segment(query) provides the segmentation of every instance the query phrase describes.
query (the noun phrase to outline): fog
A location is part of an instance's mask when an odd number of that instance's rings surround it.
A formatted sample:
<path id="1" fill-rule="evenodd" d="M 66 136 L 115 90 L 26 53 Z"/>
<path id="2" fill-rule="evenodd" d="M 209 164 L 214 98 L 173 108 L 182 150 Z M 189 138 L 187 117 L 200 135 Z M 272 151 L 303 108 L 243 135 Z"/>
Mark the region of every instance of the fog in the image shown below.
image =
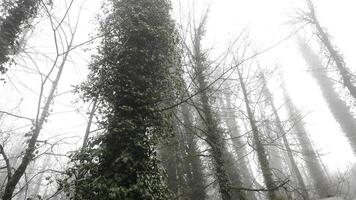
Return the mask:
<path id="1" fill-rule="evenodd" d="M 128 155 L 130 162 L 119 165 L 122 171 L 133 169 L 141 170 L 135 162 L 145 162 L 153 172 L 143 175 L 156 180 L 142 181 L 152 187 L 149 199 L 193 199 L 195 194 L 200 199 L 319 199 L 333 196 L 348 199 L 356 198 L 354 189 L 356 182 L 355 151 L 355 100 L 345 85 L 335 59 L 341 59 L 352 85 L 354 85 L 355 63 L 353 47 L 356 42 L 356 29 L 353 25 L 355 3 L 347 0 L 314 0 L 312 5 L 318 22 L 337 53 L 336 57 L 326 47 L 315 24 L 304 17 L 310 12 L 309 1 L 215 0 L 171 0 L 171 10 L 158 11 L 154 9 L 165 9 L 166 0 L 131 1 L 127 0 L 94 1 L 90 0 L 37 1 L 34 13 L 22 22 L 13 44 L 7 46 L 2 54 L 10 59 L 1 65 L 9 70 L 0 75 L 0 154 L 0 197 L 6 199 L 89 199 L 83 191 L 91 191 L 90 187 L 78 186 L 79 180 L 92 181 L 93 172 L 85 174 L 78 163 L 89 163 L 108 173 L 107 180 L 113 178 L 114 185 L 106 185 L 110 199 L 144 199 L 138 191 L 130 193 L 130 184 L 122 186 L 120 180 L 133 180 L 110 170 L 118 159 Z M 5 25 L 11 13 L 24 0 L 2 0 L 1 5 L 0 32 L 6 33 Z M 142 33 L 161 30 L 172 24 L 164 21 L 167 16 L 171 17 L 178 43 L 164 42 L 171 29 L 149 41 Z M 147 152 L 142 154 L 126 152 L 133 135 L 143 136 L 136 144 L 144 144 Z M 11 198 L 6 197 L 11 181 L 28 153 L 29 161 L 13 188 Z M 167 58 L 152 65 L 156 71 L 149 71 L 146 64 L 136 72 L 129 71 L 141 61 L 142 55 L 154 61 Z M 143 43 L 131 54 L 126 54 L 125 45 L 135 38 Z M 165 187 L 170 195 L 158 197 L 155 187 Z M 140 48 L 155 44 L 157 49 L 141 55 Z M 108 199 L 99 192 L 88 192 L 88 196 L 96 194 L 95 199 Z M 139 104 L 146 101 L 142 106 L 156 114 L 144 115 Z M 145 28 L 131 28 L 143 24 L 135 22 L 137 16 L 146 23 Z M 116 154 L 97 153 L 102 148 L 107 151 L 119 148 Z M 86 131 L 90 135 L 86 148 L 82 147 Z M 140 116 L 131 113 L 120 106 L 132 107 Z M 5 46 L 5 39 L 8 35 L 2 33 L 0 45 Z M 102 162 L 114 163 L 104 170 Z M 164 51 L 166 43 L 175 46 Z M 80 161 L 81 155 L 93 161 Z M 177 54 L 176 59 L 168 60 L 172 54 Z M 69 175 L 71 170 L 75 171 L 76 176 Z M 130 125 L 123 125 L 126 121 L 125 114 Z M 116 147 L 109 147 L 117 140 Z M 267 79 L 261 82 L 262 74 Z M 307 164 L 316 159 L 314 165 Z"/>

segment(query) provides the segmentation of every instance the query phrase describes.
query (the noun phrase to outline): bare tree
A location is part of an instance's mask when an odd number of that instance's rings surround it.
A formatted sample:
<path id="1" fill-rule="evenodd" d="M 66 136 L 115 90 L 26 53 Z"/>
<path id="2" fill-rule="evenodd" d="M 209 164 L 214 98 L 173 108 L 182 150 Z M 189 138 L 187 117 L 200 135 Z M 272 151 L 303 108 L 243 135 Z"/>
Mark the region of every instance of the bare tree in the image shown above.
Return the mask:
<path id="1" fill-rule="evenodd" d="M 298 108 L 294 105 L 285 87 L 283 80 L 282 81 L 282 87 L 284 96 L 286 103 L 286 107 L 288 111 L 289 115 L 292 120 L 294 131 L 295 136 L 296 135 L 297 139 L 302 150 L 303 157 L 305 161 L 306 166 L 317 192 L 320 198 L 326 197 L 331 195 L 331 188 L 329 184 L 329 181 L 324 171 L 319 158 L 316 151 L 313 147 L 312 143 L 309 137 L 303 121 L 303 117 L 300 112 Z"/>
<path id="2" fill-rule="evenodd" d="M 248 153 L 246 150 L 246 146 L 247 144 L 242 140 L 243 136 L 242 134 L 241 136 L 241 131 L 236 118 L 233 105 L 231 102 L 231 91 L 226 91 L 224 93 L 226 104 L 224 112 L 221 114 L 223 115 L 228 129 L 228 133 L 232 142 L 233 146 L 234 149 L 237 154 L 238 163 L 243 181 L 244 185 L 251 188 L 254 186 L 253 182 L 254 178 L 252 172 L 249 168 L 249 163 L 247 157 Z M 247 198 L 252 200 L 257 199 L 254 193 L 255 192 L 247 192 Z"/>
<path id="3" fill-rule="evenodd" d="M 279 132 L 278 137 L 281 137 L 285 148 L 287 153 L 288 158 L 291 166 L 291 169 L 296 177 L 298 184 L 300 188 L 303 199 L 309 199 L 309 197 L 307 189 L 304 181 L 295 159 L 291 148 L 287 138 L 287 134 L 279 116 L 277 109 L 274 103 L 272 95 L 267 85 L 267 81 L 262 71 L 260 74 L 261 80 L 263 87 L 263 92 L 269 105 L 271 106 L 273 114 L 275 118 L 277 127 Z"/>
<path id="4" fill-rule="evenodd" d="M 64 51 L 60 52 L 58 48 L 57 49 L 56 59 L 54 61 L 48 74 L 44 76 L 41 73 L 41 89 L 38 101 L 36 118 L 33 121 L 33 130 L 31 131 L 31 135 L 28 141 L 28 144 L 19 166 L 15 169 L 14 173 L 8 178 L 3 195 L 2 194 L 2 199 L 7 200 L 11 200 L 16 186 L 25 172 L 27 167 L 33 159 L 35 155 L 37 140 L 46 121 L 49 115 L 51 105 L 55 97 L 55 92 L 58 86 L 61 76 L 69 55 L 70 51 L 72 47 L 79 20 L 77 20 L 73 30 L 70 26 L 70 36 Z M 52 29 L 54 37 L 54 42 L 56 47 L 60 46 L 60 41 L 57 40 L 58 34 L 59 34 L 58 29 L 62 22 L 57 22 L 53 17 L 49 10 L 44 5 L 51 24 Z M 44 97 L 44 90 L 46 83 L 50 81 L 50 76 L 56 67 L 58 67 L 57 74 L 52 82 L 50 90 L 45 101 L 44 105 L 42 105 L 42 101 Z M 64 19 L 68 16 L 64 16 Z"/>
<path id="5" fill-rule="evenodd" d="M 277 189 L 276 184 L 273 178 L 273 174 L 271 170 L 269 162 L 267 156 L 267 152 L 260 139 L 260 132 L 256 124 L 256 120 L 253 112 L 251 108 L 251 104 L 250 101 L 244 80 L 239 66 L 236 70 L 237 70 L 238 77 L 241 88 L 242 89 L 243 97 L 245 104 L 247 112 L 248 119 L 250 124 L 253 137 L 254 145 L 264 180 L 268 193 L 268 199 L 272 200 L 276 199 L 278 195 L 277 196 L 276 187 Z"/>
<path id="6" fill-rule="evenodd" d="M 207 63 L 206 56 L 202 50 L 201 41 L 205 31 L 205 25 L 208 12 L 206 12 L 202 20 L 194 30 L 195 32 L 193 38 L 193 48 L 191 56 L 193 61 L 192 63 L 196 79 L 197 89 L 199 93 L 199 99 L 201 107 L 196 108 L 205 127 L 204 131 L 208 145 L 210 148 L 210 153 L 213 161 L 215 177 L 218 183 L 221 196 L 223 200 L 229 200 L 234 198 L 245 199 L 244 191 L 238 190 L 231 191 L 232 180 L 236 187 L 241 187 L 241 177 L 232 160 L 232 155 L 227 151 L 226 144 L 223 133 L 219 127 L 218 121 L 211 106 L 209 96 L 207 92 L 208 84 L 205 75 Z"/>

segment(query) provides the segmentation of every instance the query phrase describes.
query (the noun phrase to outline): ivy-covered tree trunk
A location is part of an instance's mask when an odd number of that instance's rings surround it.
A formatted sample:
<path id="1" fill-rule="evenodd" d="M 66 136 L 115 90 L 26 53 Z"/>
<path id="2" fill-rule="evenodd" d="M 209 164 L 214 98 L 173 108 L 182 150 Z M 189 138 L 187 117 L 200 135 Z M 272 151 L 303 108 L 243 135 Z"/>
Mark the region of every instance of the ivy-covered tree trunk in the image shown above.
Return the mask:
<path id="1" fill-rule="evenodd" d="M 174 134 L 170 137 L 164 142 L 160 144 L 160 149 L 159 153 L 161 158 L 162 165 L 167 173 L 167 184 L 169 189 L 174 193 L 177 200 L 190 198 L 188 192 L 191 187 L 188 183 L 184 177 L 188 170 L 186 165 L 184 165 L 185 153 L 185 149 L 186 145 L 180 128 L 181 128 L 178 124 L 178 119 L 174 119 L 172 123 L 174 127 Z"/>
<path id="2" fill-rule="evenodd" d="M 268 104 L 271 106 L 272 110 L 274 116 L 276 121 L 276 125 L 278 129 L 279 135 L 278 137 L 281 137 L 285 148 L 287 153 L 287 157 L 288 157 L 291 169 L 297 179 L 298 185 L 301 191 L 300 192 L 304 200 L 305 199 L 309 199 L 309 197 L 307 189 L 304 181 L 300 171 L 294 157 L 293 153 L 286 136 L 287 133 L 285 131 L 274 103 L 272 95 L 267 86 L 267 82 L 265 77 L 263 73 L 261 71 L 261 80 L 264 87 L 263 92 L 266 98 Z"/>
<path id="3" fill-rule="evenodd" d="M 318 157 L 317 153 L 313 147 L 312 143 L 310 140 L 302 119 L 303 117 L 297 107 L 293 103 L 286 90 L 283 82 L 282 86 L 288 112 L 291 119 L 293 119 L 294 127 L 294 132 L 301 147 L 303 157 L 305 161 L 306 167 L 310 175 L 310 177 L 313 182 L 315 188 L 320 198 L 326 197 L 331 194 L 331 187 L 328 179 L 325 173 Z"/>
<path id="4" fill-rule="evenodd" d="M 23 27 L 31 17 L 36 14 L 39 2 L 41 2 L 37 0 L 17 0 L 11 8 L 7 11 L 7 15 L 4 20 L 0 24 L 0 73 L 4 73 L 8 70 L 4 66 L 5 63 L 9 61 L 9 55 L 12 49 L 14 49 L 16 45 L 16 41 Z"/>
<path id="5" fill-rule="evenodd" d="M 206 198 L 205 185 L 205 181 L 203 171 L 203 163 L 200 157 L 199 152 L 197 141 L 195 135 L 196 134 L 194 130 L 192 121 L 193 119 L 187 104 L 183 104 L 182 107 L 183 123 L 186 140 L 187 146 L 187 158 L 185 159 L 187 175 L 189 186 L 191 188 L 190 195 L 189 194 L 191 200 L 205 200 Z"/>
<path id="6" fill-rule="evenodd" d="M 195 76 L 196 76 L 197 88 L 199 95 L 200 104 L 201 106 L 198 110 L 198 112 L 201 112 L 202 123 L 205 127 L 206 140 L 210 148 L 210 153 L 212 157 L 214 169 L 215 176 L 219 185 L 220 194 L 223 200 L 241 199 L 245 199 L 245 195 L 243 191 L 237 190 L 232 191 L 231 185 L 233 180 L 237 184 L 233 186 L 238 188 L 241 187 L 241 178 L 239 173 L 235 171 L 231 171 L 232 163 L 232 158 L 227 149 L 223 133 L 219 128 L 218 121 L 212 109 L 209 101 L 209 97 L 207 91 L 207 87 L 208 87 L 204 73 L 204 70 L 206 70 L 205 63 L 205 57 L 202 51 L 201 46 L 201 41 L 204 34 L 204 28 L 206 20 L 206 15 L 203 21 L 199 25 L 195 31 L 194 40 L 193 42 L 194 48 L 193 52 Z"/>
<path id="7" fill-rule="evenodd" d="M 98 111 L 103 117 L 101 123 L 106 132 L 90 145 L 84 153 L 88 157 L 77 157 L 78 163 L 89 163 L 88 167 L 77 164 L 72 170 L 81 172 L 81 177 L 75 181 L 75 198 L 80 199 L 133 199 L 149 200 L 154 199 L 163 200 L 172 198 L 163 180 L 156 153 L 156 148 L 159 140 L 166 140 L 166 137 L 172 133 L 171 115 L 169 111 L 164 112 L 165 108 L 172 104 L 171 99 L 176 99 L 173 93 L 176 77 L 173 71 L 177 71 L 178 56 L 177 51 L 177 37 L 175 27 L 170 15 L 170 3 L 166 0 L 109 0 L 107 9 L 107 17 L 101 21 L 102 42 L 97 55 L 90 66 L 91 71 L 88 77 L 88 81 L 82 85 L 86 99 L 98 101 Z M 66 187 L 65 183 L 62 187 Z"/>
<path id="8" fill-rule="evenodd" d="M 328 75 L 318 55 L 314 53 L 310 46 L 306 44 L 306 42 L 299 38 L 299 41 L 298 41 L 301 53 L 310 69 L 312 75 L 318 84 L 331 112 L 335 119 L 339 124 L 341 129 L 345 134 L 355 154 L 356 154 L 356 120 L 350 111 L 350 109 L 347 105 L 338 95 L 334 88 L 334 83 L 330 80 Z"/>
<path id="9" fill-rule="evenodd" d="M 170 138 L 169 137 L 168 141 L 160 145 L 160 150 L 159 152 L 161 160 L 162 165 L 165 170 L 167 174 L 167 185 L 170 190 L 174 193 L 176 197 L 178 196 L 179 188 L 179 182 L 178 165 L 179 159 L 178 161 L 179 146 L 178 141 L 176 136 L 175 135 Z"/>
<path id="10" fill-rule="evenodd" d="M 266 186 L 268 191 L 268 198 L 271 200 L 275 200 L 277 197 L 276 189 L 277 190 L 276 186 L 267 156 L 267 153 L 260 139 L 260 133 L 256 124 L 256 121 L 253 112 L 252 113 L 250 102 L 245 84 L 241 72 L 239 68 L 237 68 L 237 71 L 238 77 L 242 91 L 245 104 L 249 121 L 251 127 L 254 143 L 255 148 L 257 153 L 257 156 L 260 166 L 264 180 Z"/>

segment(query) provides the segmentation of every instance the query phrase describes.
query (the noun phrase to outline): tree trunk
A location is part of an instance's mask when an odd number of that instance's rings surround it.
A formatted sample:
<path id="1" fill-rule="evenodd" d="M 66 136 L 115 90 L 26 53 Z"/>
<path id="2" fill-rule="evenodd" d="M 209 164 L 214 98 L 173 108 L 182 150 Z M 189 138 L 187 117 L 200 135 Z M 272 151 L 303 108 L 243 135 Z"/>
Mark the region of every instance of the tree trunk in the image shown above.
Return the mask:
<path id="1" fill-rule="evenodd" d="M 90 129 L 92 122 L 95 112 L 97 103 L 96 99 L 95 101 L 94 99 L 91 111 L 89 115 L 89 119 L 87 125 L 84 138 L 83 141 L 82 149 L 83 147 L 84 149 L 87 145 L 89 137 L 90 131 Z"/>
<path id="2" fill-rule="evenodd" d="M 228 152 L 224 139 L 223 134 L 218 125 L 218 121 L 214 114 L 210 104 L 208 95 L 206 90 L 208 86 L 205 79 L 204 72 L 206 68 L 204 65 L 204 55 L 201 48 L 201 41 L 204 31 L 206 16 L 205 17 L 196 30 L 193 43 L 194 45 L 193 58 L 194 56 L 194 66 L 195 74 L 197 82 L 197 86 L 200 98 L 201 110 L 202 114 L 201 115 L 202 121 L 205 126 L 205 130 L 206 140 L 210 148 L 210 152 L 213 159 L 214 165 L 215 176 L 219 184 L 219 188 L 221 196 L 223 200 L 241 199 L 245 199 L 245 194 L 241 191 L 237 190 L 232 191 L 231 182 L 229 175 L 234 177 L 230 177 L 235 180 L 233 181 L 240 185 L 233 185 L 236 187 L 241 187 L 241 178 L 239 173 L 229 173 L 227 169 L 231 167 L 231 157 Z M 199 110 L 196 111 L 200 112 Z"/>
<path id="3" fill-rule="evenodd" d="M 50 91 L 47 99 L 44 106 L 41 114 L 38 120 L 36 120 L 35 125 L 31 138 L 29 139 L 27 148 L 20 164 L 17 168 L 12 176 L 8 181 L 5 187 L 4 195 L 2 196 L 3 200 L 11 200 L 12 196 L 17 184 L 25 172 L 27 167 L 32 160 L 33 159 L 37 141 L 43 126 L 46 120 L 49 115 L 50 106 L 53 101 L 55 92 L 59 83 L 60 78 L 62 74 L 69 52 L 67 50 L 63 57 L 62 62 L 59 67 L 55 80 L 54 80 Z M 72 37 L 70 42 L 69 47 L 71 46 L 74 38 Z"/>
<path id="4" fill-rule="evenodd" d="M 306 186 L 300 171 L 295 160 L 287 138 L 286 135 L 287 134 L 284 129 L 281 121 L 274 103 L 272 95 L 267 86 L 267 82 L 263 73 L 261 71 L 261 76 L 263 87 L 263 92 L 266 98 L 268 103 L 271 107 L 275 118 L 276 119 L 276 123 L 278 130 L 279 133 L 282 138 L 284 145 L 286 149 L 288 158 L 293 172 L 296 177 L 299 186 L 301 190 L 301 194 L 304 200 L 305 199 L 309 199 L 309 197 Z"/>
<path id="5" fill-rule="evenodd" d="M 226 110 L 228 110 L 224 113 L 226 114 L 225 118 L 226 124 L 228 128 L 228 132 L 230 136 L 233 146 L 234 149 L 237 154 L 238 161 L 238 165 L 240 169 L 241 175 L 243 181 L 243 185 L 245 185 L 249 188 L 253 188 L 254 184 L 253 183 L 254 178 L 251 171 L 250 171 L 248 167 L 249 163 L 248 164 L 247 154 L 245 146 L 246 146 L 242 140 L 239 126 L 236 120 L 236 118 L 231 102 L 231 97 L 230 93 L 225 93 L 226 105 Z M 255 200 L 257 199 L 254 193 L 255 192 L 247 192 L 247 199 L 251 200 Z"/>
<path id="6" fill-rule="evenodd" d="M 286 90 L 283 82 L 282 86 L 284 93 L 284 95 L 288 112 L 291 119 L 294 119 L 294 132 L 301 147 L 302 152 L 305 162 L 308 171 L 318 194 L 320 198 L 324 198 L 331 194 L 329 182 L 328 178 L 325 174 L 322 166 L 316 152 L 313 147 L 303 123 L 302 116 L 297 108 L 293 103 Z"/>
<path id="7" fill-rule="evenodd" d="M 250 103 L 248 95 L 242 75 L 239 68 L 237 68 L 238 76 L 240 84 L 243 94 L 246 108 L 248 117 L 252 131 L 253 137 L 254 142 L 257 154 L 257 156 L 262 172 L 263 178 L 268 191 L 268 197 L 270 200 L 274 200 L 278 197 L 275 191 L 276 187 L 275 183 L 273 179 L 273 174 L 270 168 L 268 160 L 266 151 L 263 145 L 260 140 L 259 131 L 256 124 L 255 118 L 250 106 Z"/>

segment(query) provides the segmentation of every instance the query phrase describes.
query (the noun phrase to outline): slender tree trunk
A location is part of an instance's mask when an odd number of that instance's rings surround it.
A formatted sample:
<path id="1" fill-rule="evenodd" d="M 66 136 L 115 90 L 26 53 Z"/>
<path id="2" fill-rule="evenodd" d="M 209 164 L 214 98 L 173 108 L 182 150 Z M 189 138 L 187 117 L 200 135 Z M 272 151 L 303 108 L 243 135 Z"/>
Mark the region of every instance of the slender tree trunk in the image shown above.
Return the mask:
<path id="1" fill-rule="evenodd" d="M 291 168 L 293 172 L 296 177 L 298 184 L 301 190 L 301 192 L 303 199 L 309 199 L 309 197 L 306 186 L 300 171 L 297 164 L 295 160 L 287 138 L 286 135 L 287 134 L 284 129 L 278 113 L 276 107 L 275 107 L 272 95 L 267 86 L 267 82 L 263 73 L 261 73 L 262 82 L 264 87 L 263 92 L 267 100 L 267 101 L 272 108 L 273 113 L 276 120 L 276 124 L 280 135 L 282 139 L 287 152 L 287 154 L 290 164 Z"/>
<path id="2" fill-rule="evenodd" d="M 298 141 L 301 147 L 306 166 L 317 192 L 320 198 L 328 197 L 331 193 L 331 188 L 329 184 L 329 180 L 325 174 L 322 166 L 316 152 L 313 147 L 303 123 L 301 114 L 297 108 L 293 103 L 286 90 L 283 83 L 282 86 L 284 92 L 284 95 L 286 102 L 287 109 L 289 113 L 290 118 L 294 119 L 294 131 Z"/>
<path id="3" fill-rule="evenodd" d="M 317 82 L 325 99 L 332 114 L 340 126 L 341 129 L 345 134 L 355 154 L 356 154 L 356 121 L 353 115 L 351 114 L 350 109 L 343 100 L 341 100 L 334 88 L 333 82 L 328 78 L 328 74 L 324 71 L 324 67 L 321 62 L 319 57 L 312 50 L 300 37 L 298 41 L 301 53 L 309 67 L 313 76 Z"/>
<path id="4" fill-rule="evenodd" d="M 280 148 L 282 145 L 278 137 L 274 132 L 273 129 L 272 122 L 268 119 L 263 118 L 264 125 L 262 128 L 261 132 L 267 135 L 268 135 L 269 138 L 273 139 L 273 143 L 267 149 L 267 153 L 269 156 L 269 161 L 271 170 L 273 171 L 275 176 L 277 176 L 281 175 L 285 178 L 285 169 L 283 160 L 283 156 L 281 151 Z"/>
<path id="5" fill-rule="evenodd" d="M 259 131 L 257 127 L 255 118 L 250 106 L 250 103 L 248 95 L 242 75 L 239 68 L 237 68 L 238 76 L 240 84 L 243 94 L 246 108 L 250 124 L 252 130 L 253 138 L 257 154 L 257 156 L 262 172 L 265 184 L 268 190 L 268 198 L 271 200 L 275 200 L 277 197 L 276 191 L 276 187 L 275 183 L 273 179 L 273 174 L 270 168 L 268 160 L 266 151 L 263 145 L 260 140 L 260 135 Z"/>
<path id="6" fill-rule="evenodd" d="M 249 164 L 247 160 L 247 154 L 244 142 L 242 140 L 242 136 L 240 133 L 240 129 L 236 120 L 236 118 L 231 102 L 231 96 L 229 93 L 225 93 L 226 103 L 226 110 L 227 108 L 225 119 L 228 128 L 228 132 L 232 141 L 234 150 L 237 154 L 238 162 L 238 166 L 239 166 L 243 182 L 247 187 L 253 188 L 254 185 L 253 182 L 254 177 L 248 167 Z M 257 199 L 253 192 L 247 192 L 247 199 L 251 200 L 255 200 Z"/>
<path id="7" fill-rule="evenodd" d="M 84 138 L 83 141 L 82 149 L 83 147 L 84 149 L 87 145 L 89 137 L 91 125 L 92 125 L 92 121 L 95 113 L 97 102 L 98 101 L 94 100 L 93 103 L 91 111 L 89 115 L 89 119 L 87 125 Z"/>
<path id="8" fill-rule="evenodd" d="M 39 118 L 36 122 L 31 138 L 29 139 L 27 148 L 20 164 L 17 168 L 12 176 L 8 181 L 5 187 L 4 193 L 2 197 L 3 200 L 11 200 L 14 191 L 19 181 L 25 172 L 27 167 L 32 160 L 33 159 L 37 141 L 43 126 L 49 114 L 50 106 L 53 101 L 55 92 L 59 83 L 60 78 L 62 74 L 67 58 L 69 54 L 69 50 L 64 54 L 61 65 L 59 67 L 55 80 L 54 80 L 50 91 L 47 99 L 44 106 L 41 114 Z M 74 38 L 72 38 L 69 44 L 69 48 L 71 46 Z"/>

